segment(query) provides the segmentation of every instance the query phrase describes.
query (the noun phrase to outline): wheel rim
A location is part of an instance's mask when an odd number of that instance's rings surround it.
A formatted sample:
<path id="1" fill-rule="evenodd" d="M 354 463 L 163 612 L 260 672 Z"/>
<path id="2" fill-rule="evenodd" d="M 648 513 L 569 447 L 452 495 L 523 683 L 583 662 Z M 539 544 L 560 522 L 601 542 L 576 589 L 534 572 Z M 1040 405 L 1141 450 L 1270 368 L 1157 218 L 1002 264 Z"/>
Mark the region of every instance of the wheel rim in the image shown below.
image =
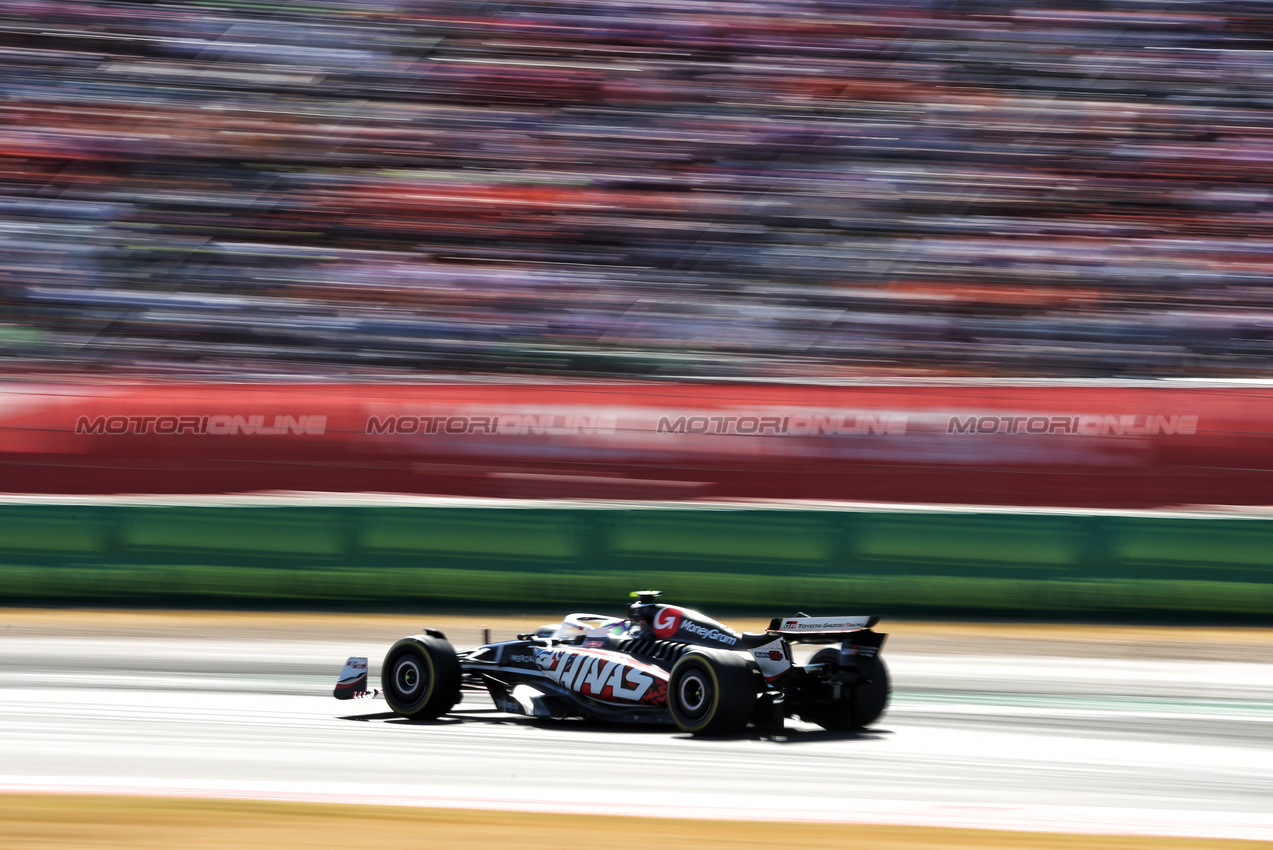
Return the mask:
<path id="1" fill-rule="evenodd" d="M 692 670 L 681 677 L 677 687 L 677 696 L 678 704 L 684 714 L 690 717 L 698 717 L 705 713 L 710 703 L 712 695 L 710 684 L 705 676 L 697 670 Z"/>
<path id="2" fill-rule="evenodd" d="M 408 655 L 398 659 L 394 664 L 392 680 L 395 690 L 399 696 L 408 701 L 414 701 L 423 693 L 425 684 L 425 676 L 421 665 L 417 659 Z"/>

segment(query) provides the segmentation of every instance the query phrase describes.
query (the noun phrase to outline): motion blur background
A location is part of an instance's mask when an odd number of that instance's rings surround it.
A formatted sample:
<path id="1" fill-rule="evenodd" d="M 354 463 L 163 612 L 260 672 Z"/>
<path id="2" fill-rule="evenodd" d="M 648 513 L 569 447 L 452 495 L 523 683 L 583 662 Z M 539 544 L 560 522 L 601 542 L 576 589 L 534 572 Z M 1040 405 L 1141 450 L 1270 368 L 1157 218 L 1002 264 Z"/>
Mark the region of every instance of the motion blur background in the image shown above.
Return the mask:
<path id="1" fill-rule="evenodd" d="M 1270 370 L 1273 131 L 1273 12 L 1265 2 L 938 0 L 542 1 L 84 2 L 9 0 L 0 7 L 0 361 L 9 376 L 99 373 L 124 376 L 353 378 L 487 373 L 800 378 L 870 376 L 1266 376 Z"/>
<path id="2" fill-rule="evenodd" d="M 347 846 L 351 834 L 384 845 L 384 834 L 313 816 L 317 837 L 220 837 L 210 826 L 242 818 L 143 816 L 116 842 L 119 807 L 67 803 L 66 792 L 501 806 L 536 812 L 618 811 L 1183 836 L 1192 848 L 1208 837 L 1270 838 L 1271 631 L 1273 604 L 1273 3 L 1253 0 L 285 0 L 3 0 L 0 4 L 0 607 L 0 640 L 0 826 L 22 846 Z M 617 613 L 640 586 L 744 626 L 786 613 L 881 615 L 896 687 L 884 727 L 830 738 L 805 727 L 721 742 L 518 723 L 472 702 L 441 723 L 409 726 L 328 698 L 344 657 L 379 653 L 426 618 L 470 647 L 492 623 L 501 638 L 583 607 Z M 580 828 L 577 844 L 607 834 L 661 836 L 647 824 Z M 542 845 L 475 837 L 476 812 L 452 847 Z M 984 837 L 909 841 L 887 847 L 992 846 Z M 842 847 L 848 829 L 818 845 L 783 825 L 780 842 Z M 555 848 L 569 820 L 546 814 Z M 719 829 L 692 846 L 733 846 Z M 1163 628 L 1091 625 L 1151 620 Z M 961 618 L 934 627 L 905 617 Z"/>

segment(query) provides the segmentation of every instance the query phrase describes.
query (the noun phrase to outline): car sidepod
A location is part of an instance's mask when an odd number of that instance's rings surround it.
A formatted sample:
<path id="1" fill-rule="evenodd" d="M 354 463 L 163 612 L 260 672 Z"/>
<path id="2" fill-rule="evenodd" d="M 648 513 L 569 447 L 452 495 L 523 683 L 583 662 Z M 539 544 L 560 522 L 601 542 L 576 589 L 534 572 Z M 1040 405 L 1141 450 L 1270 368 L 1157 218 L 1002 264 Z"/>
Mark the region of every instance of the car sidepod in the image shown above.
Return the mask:
<path id="1" fill-rule="evenodd" d="M 485 688 L 498 707 L 516 714 L 563 717 L 578 716 L 606 720 L 636 722 L 670 722 L 667 707 L 668 670 L 617 650 L 539 640 L 520 640 L 481 648 L 460 660 L 466 679 L 471 686 Z"/>

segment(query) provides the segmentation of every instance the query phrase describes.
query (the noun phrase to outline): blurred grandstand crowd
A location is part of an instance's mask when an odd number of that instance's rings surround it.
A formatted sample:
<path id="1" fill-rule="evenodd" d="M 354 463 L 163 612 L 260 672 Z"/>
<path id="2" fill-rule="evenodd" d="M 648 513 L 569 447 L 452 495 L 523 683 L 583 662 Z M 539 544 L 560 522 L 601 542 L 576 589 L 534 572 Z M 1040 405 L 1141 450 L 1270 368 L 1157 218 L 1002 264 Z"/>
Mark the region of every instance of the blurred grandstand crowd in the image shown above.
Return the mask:
<path id="1" fill-rule="evenodd" d="M 1070 376 L 1269 375 L 1273 346 L 1273 5 L 1252 0 L 1110 0 L 1106 2 L 717 0 L 346 0 L 149 3 L 10 0 L 0 5 L 0 361 L 9 375 L 81 372 L 183 376 L 407 376 L 488 373 L 681 376 L 1036 375 Z"/>

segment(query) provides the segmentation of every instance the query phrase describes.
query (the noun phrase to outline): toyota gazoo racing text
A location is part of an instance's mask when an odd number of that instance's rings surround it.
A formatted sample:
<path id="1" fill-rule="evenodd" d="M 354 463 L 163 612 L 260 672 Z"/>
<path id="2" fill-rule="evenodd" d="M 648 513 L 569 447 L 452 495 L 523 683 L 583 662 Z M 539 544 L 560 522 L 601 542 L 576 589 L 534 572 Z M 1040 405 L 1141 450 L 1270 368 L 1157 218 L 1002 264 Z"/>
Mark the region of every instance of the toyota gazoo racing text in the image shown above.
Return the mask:
<path id="1" fill-rule="evenodd" d="M 786 717 L 797 717 L 835 731 L 871 725 L 885 709 L 890 695 L 889 675 L 880 654 L 886 635 L 871 630 L 878 617 L 811 617 L 803 615 L 773 619 L 763 633 L 740 633 L 693 610 L 661 603 L 657 591 L 636 592 L 626 618 L 581 613 L 512 640 L 496 642 L 459 652 L 434 628 L 398 640 L 384 656 L 380 689 L 369 691 L 367 658 L 349 658 L 333 694 L 339 699 L 382 695 L 396 715 L 413 719 L 436 719 L 459 703 L 465 690 L 487 692 L 499 710 L 532 717 L 583 717 L 609 721 L 674 724 L 684 732 L 708 735 L 736 734 L 752 723 L 780 727 Z M 793 664 L 792 643 L 829 644 L 804 665 Z"/>

